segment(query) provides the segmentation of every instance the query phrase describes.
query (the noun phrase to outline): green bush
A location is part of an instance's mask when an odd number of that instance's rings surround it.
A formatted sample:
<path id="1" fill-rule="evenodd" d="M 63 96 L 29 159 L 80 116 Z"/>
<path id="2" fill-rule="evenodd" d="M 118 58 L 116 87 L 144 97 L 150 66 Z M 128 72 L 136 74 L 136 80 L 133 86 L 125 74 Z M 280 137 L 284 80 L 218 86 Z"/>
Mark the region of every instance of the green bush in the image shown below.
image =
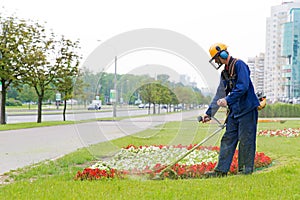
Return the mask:
<path id="1" fill-rule="evenodd" d="M 11 98 L 7 99 L 7 100 L 5 105 L 8 106 L 22 106 L 22 102 L 18 100 Z"/>
<path id="2" fill-rule="evenodd" d="M 263 110 L 259 111 L 259 117 L 300 117 L 300 104 L 291 104 L 278 103 L 274 104 L 268 104 Z"/>

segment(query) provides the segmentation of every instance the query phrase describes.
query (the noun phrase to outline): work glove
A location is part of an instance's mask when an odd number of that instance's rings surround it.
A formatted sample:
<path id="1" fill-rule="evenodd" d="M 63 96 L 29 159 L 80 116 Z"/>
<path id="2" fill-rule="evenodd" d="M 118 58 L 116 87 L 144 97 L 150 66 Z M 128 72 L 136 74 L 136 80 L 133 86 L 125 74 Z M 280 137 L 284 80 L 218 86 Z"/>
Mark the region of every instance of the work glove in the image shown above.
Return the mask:
<path id="1" fill-rule="evenodd" d="M 258 106 L 258 110 L 262 110 L 266 105 L 266 98 L 262 98 L 264 99 L 260 100 L 260 105 Z"/>
<path id="2" fill-rule="evenodd" d="M 227 102 L 225 98 L 221 98 L 223 99 L 219 99 L 217 102 L 217 105 L 222 107 L 226 107 L 227 106 Z"/>
<path id="3" fill-rule="evenodd" d="M 211 120 L 211 117 L 205 114 L 202 118 L 202 116 L 198 116 L 197 118 L 198 122 L 206 123 L 207 122 Z"/>
<path id="4" fill-rule="evenodd" d="M 263 95 L 262 92 L 258 92 L 256 93 L 258 100 L 259 98 L 260 105 L 258 106 L 258 110 L 262 110 L 266 105 L 267 101 L 266 98 L 267 97 Z"/>

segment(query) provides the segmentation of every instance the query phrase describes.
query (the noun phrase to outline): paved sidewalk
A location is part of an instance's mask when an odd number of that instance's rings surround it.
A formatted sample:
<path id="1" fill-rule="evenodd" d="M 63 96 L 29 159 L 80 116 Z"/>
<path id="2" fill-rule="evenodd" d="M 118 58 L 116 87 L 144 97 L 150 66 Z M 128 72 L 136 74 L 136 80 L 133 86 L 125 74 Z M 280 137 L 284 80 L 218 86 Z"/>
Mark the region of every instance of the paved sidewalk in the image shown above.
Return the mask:
<path id="1" fill-rule="evenodd" d="M 153 116 L 138 118 L 132 118 L 120 121 L 102 121 L 70 125 L 25 129 L 8 131 L 0 131 L 0 174 L 19 168 L 46 160 L 56 158 L 72 152 L 80 148 L 93 144 L 106 141 L 136 133 L 143 130 L 151 128 L 169 121 L 181 121 L 187 119 L 195 120 L 195 124 L 197 124 L 195 117 L 202 111 L 196 110 L 192 111 L 160 116 Z"/>

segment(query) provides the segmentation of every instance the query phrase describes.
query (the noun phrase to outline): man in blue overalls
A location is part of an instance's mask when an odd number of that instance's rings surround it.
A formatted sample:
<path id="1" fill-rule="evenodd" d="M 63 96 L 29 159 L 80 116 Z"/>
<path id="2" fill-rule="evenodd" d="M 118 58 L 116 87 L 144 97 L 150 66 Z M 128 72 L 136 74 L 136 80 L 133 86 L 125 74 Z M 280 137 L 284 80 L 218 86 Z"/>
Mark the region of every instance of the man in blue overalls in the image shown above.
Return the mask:
<path id="1" fill-rule="evenodd" d="M 225 65 L 221 75 L 220 82 L 216 93 L 202 120 L 203 123 L 210 121 L 211 117 L 215 115 L 220 106 L 223 107 L 228 107 L 228 114 L 226 126 L 226 130 L 221 141 L 218 163 L 214 171 L 206 174 L 207 177 L 219 177 L 226 176 L 230 168 L 231 162 L 237 146 L 238 144 L 238 167 L 239 173 L 246 174 L 252 174 L 254 167 L 254 163 L 256 148 L 256 138 L 258 111 L 259 101 L 254 91 L 254 88 L 250 78 L 250 71 L 246 63 L 229 55 L 227 50 L 227 46 L 221 43 L 218 43 L 211 46 L 209 50 L 211 57 L 210 63 L 218 70 L 223 65 Z"/>

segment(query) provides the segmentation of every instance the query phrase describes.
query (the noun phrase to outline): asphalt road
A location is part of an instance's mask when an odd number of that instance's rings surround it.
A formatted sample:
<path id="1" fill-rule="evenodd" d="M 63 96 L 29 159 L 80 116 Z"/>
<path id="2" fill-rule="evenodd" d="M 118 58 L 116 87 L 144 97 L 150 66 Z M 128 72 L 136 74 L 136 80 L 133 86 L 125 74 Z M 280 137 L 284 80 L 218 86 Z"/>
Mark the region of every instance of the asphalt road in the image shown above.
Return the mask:
<path id="1" fill-rule="evenodd" d="M 46 160 L 55 159 L 83 147 L 88 147 L 92 144 L 107 141 L 136 133 L 143 130 L 151 128 L 155 130 L 155 127 L 160 124 L 170 121 L 194 120 L 200 111 L 197 110 L 186 112 L 179 112 L 174 114 L 157 116 L 150 116 L 138 118 L 131 118 L 119 121 L 102 121 L 86 123 L 78 123 L 74 122 L 74 125 L 68 125 L 27 129 L 7 131 L 0 131 L 0 174 L 19 168 Z M 195 127 L 199 125 L 195 119 L 195 121 Z M 177 139 L 180 141 L 180 132 Z"/>
<path id="2" fill-rule="evenodd" d="M 66 114 L 66 120 L 72 121 L 76 121 L 88 119 L 105 118 L 109 117 L 113 117 L 113 115 L 112 111 L 104 111 L 100 110 L 102 111 L 88 111 L 81 113 L 77 113 L 75 112 Z M 36 122 L 37 120 L 37 114 L 8 114 L 7 117 L 7 121 L 6 121 L 8 124 L 26 122 Z M 117 117 L 128 116 L 141 115 L 145 115 L 149 112 L 145 109 L 141 109 L 137 110 L 117 110 Z M 63 115 L 61 114 L 57 114 L 57 110 L 54 114 L 50 112 L 45 112 L 42 116 L 42 121 L 58 121 L 63 120 Z M 165 112 L 163 109 L 161 112 Z"/>

